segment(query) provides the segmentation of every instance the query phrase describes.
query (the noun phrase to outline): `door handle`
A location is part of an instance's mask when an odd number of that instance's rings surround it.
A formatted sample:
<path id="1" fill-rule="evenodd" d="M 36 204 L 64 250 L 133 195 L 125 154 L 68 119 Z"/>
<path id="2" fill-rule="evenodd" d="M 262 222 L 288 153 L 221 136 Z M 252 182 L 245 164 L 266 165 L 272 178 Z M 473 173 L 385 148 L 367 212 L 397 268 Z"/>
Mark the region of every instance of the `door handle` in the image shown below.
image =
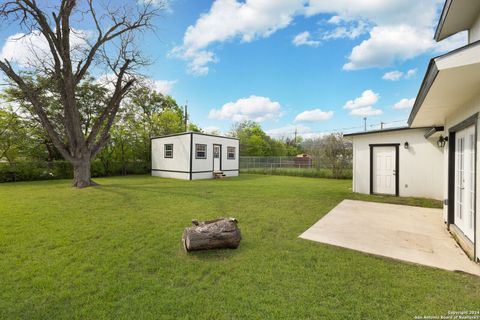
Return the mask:
<path id="1" fill-rule="evenodd" d="M 396 170 L 393 170 L 393 175 L 396 175 Z"/>

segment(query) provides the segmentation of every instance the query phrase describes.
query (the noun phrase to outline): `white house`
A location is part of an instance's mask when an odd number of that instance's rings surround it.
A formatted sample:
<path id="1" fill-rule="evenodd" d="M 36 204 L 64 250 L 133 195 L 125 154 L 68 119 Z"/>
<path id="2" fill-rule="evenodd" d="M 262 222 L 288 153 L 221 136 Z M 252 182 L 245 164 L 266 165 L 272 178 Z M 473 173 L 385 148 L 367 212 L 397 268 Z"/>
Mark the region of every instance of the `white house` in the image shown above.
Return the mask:
<path id="1" fill-rule="evenodd" d="M 478 125 L 480 108 L 480 0 L 446 0 L 434 37 L 437 42 L 463 31 L 468 31 L 468 44 L 443 55 L 431 59 L 408 120 L 409 130 L 400 131 L 382 132 L 370 135 L 353 135 L 356 162 L 354 172 L 354 191 L 363 192 L 374 191 L 392 193 L 386 182 L 379 181 L 386 184 L 378 189 L 367 180 L 363 171 L 371 172 L 372 153 L 368 154 L 366 145 L 379 143 L 398 144 L 396 148 L 373 148 L 373 158 L 393 157 L 396 151 L 397 162 L 388 163 L 389 174 L 393 175 L 392 166 L 401 170 L 396 178 L 398 182 L 397 194 L 402 195 L 427 196 L 426 189 L 431 188 L 431 197 L 437 198 L 438 189 L 441 185 L 444 207 L 444 219 L 450 231 L 470 257 L 475 261 L 479 261 L 480 253 L 480 228 L 479 213 L 480 195 L 478 182 L 480 171 L 480 166 L 477 155 L 480 144 Z M 429 139 L 434 141 L 443 150 L 443 161 L 438 155 Z M 403 148 L 404 140 L 419 153 L 410 154 Z M 430 128 L 423 143 L 412 135 L 419 137 L 421 132 L 426 132 L 426 128 Z M 386 166 L 376 169 L 375 164 L 373 173 L 385 174 Z M 404 168 L 401 163 L 411 157 L 409 164 Z M 414 172 L 408 177 L 403 176 L 404 171 Z M 440 164 L 442 173 L 436 173 Z M 408 193 L 404 184 L 408 184 Z M 411 188 L 415 183 L 414 192 Z"/>
<path id="2" fill-rule="evenodd" d="M 446 0 L 435 35 L 435 40 L 440 41 L 462 31 L 468 31 L 468 44 L 441 56 L 431 59 L 413 108 L 408 121 L 410 127 L 415 128 L 429 126 L 440 126 L 444 127 L 441 140 L 445 141 L 443 168 L 444 182 L 444 217 L 450 231 L 458 238 L 459 242 L 468 254 L 476 261 L 480 256 L 480 245 L 479 241 L 480 227 L 478 206 L 480 202 L 477 181 L 480 170 L 477 158 L 477 150 L 479 145 L 478 132 L 478 114 L 480 110 L 480 0 Z"/>
<path id="3" fill-rule="evenodd" d="M 443 149 L 438 147 L 436 141 L 428 136 L 432 131 L 424 128 L 413 129 L 408 127 L 396 128 L 347 134 L 343 135 L 353 142 L 353 183 L 352 188 L 354 192 L 373 194 L 422 197 L 443 200 L 443 177 L 442 173 L 443 163 Z"/>
<path id="4" fill-rule="evenodd" d="M 151 155 L 152 161 L 151 172 L 152 176 L 190 180 L 214 178 L 216 176 L 225 176 L 230 177 L 239 175 L 239 140 L 235 138 L 211 135 L 202 133 L 192 132 L 184 132 L 186 133 L 175 134 L 159 137 L 155 137 L 151 139 Z"/>

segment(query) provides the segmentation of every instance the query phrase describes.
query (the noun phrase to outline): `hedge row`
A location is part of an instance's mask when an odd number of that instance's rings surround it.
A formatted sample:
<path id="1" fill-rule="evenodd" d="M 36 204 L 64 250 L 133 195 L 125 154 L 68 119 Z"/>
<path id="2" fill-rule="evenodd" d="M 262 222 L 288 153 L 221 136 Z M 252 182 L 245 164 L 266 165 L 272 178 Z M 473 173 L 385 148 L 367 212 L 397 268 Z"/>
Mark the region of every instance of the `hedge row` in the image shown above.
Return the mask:
<path id="1" fill-rule="evenodd" d="M 0 163 L 0 182 L 30 181 L 37 180 L 64 179 L 69 179 L 73 178 L 73 169 L 71 164 L 65 161 L 44 162 L 40 161 L 30 162 L 17 162 L 12 164 L 6 163 Z M 99 160 L 94 160 L 91 167 L 92 177 L 112 176 L 132 174 L 144 174 L 149 172 L 150 168 L 149 163 L 139 161 L 137 162 L 114 162 L 104 163 Z"/>

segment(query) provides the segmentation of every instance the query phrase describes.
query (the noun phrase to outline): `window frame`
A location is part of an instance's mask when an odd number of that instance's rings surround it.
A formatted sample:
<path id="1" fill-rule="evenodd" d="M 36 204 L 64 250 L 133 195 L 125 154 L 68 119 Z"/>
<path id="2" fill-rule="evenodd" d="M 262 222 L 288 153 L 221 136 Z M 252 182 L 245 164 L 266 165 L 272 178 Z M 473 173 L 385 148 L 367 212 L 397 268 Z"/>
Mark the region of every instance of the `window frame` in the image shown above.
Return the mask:
<path id="1" fill-rule="evenodd" d="M 164 158 L 173 158 L 174 146 L 174 144 L 172 143 L 167 143 L 169 144 L 164 144 Z M 167 150 L 167 146 L 170 146 L 171 148 L 171 150 Z M 171 156 L 167 155 L 167 152 L 171 152 Z"/>
<path id="2" fill-rule="evenodd" d="M 236 147 L 232 146 L 227 146 L 227 160 L 235 160 L 236 158 Z M 230 153 L 229 149 L 233 149 L 233 157 L 230 157 Z"/>
<path id="3" fill-rule="evenodd" d="M 196 145 L 195 143 L 195 158 L 198 159 L 207 159 L 207 148 L 208 150 L 207 144 L 201 144 L 197 143 Z M 199 146 L 203 146 L 204 147 L 204 151 L 200 151 L 204 153 L 204 155 L 203 157 L 199 157 L 198 154 L 198 150 Z"/>

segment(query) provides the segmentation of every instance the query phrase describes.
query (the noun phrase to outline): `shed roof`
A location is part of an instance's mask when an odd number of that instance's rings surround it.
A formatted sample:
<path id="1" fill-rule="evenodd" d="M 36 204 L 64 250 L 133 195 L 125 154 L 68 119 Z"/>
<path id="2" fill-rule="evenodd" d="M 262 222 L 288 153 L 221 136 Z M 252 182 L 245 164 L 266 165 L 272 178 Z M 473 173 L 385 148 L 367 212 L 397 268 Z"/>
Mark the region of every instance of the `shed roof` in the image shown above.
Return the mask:
<path id="1" fill-rule="evenodd" d="M 411 128 L 407 126 L 403 127 L 400 127 L 383 129 L 379 130 L 374 130 L 359 132 L 344 134 L 343 136 L 345 137 L 363 135 L 380 133 L 391 132 L 406 130 L 415 129 L 419 129 L 417 128 Z"/>
<path id="2" fill-rule="evenodd" d="M 160 136 L 151 137 L 150 139 L 152 140 L 155 139 L 159 139 L 169 137 L 185 135 L 191 134 L 207 136 L 214 137 L 223 138 L 228 139 L 239 140 L 238 138 L 225 136 L 208 134 L 205 133 L 188 131 L 186 132 L 178 133 Z"/>

